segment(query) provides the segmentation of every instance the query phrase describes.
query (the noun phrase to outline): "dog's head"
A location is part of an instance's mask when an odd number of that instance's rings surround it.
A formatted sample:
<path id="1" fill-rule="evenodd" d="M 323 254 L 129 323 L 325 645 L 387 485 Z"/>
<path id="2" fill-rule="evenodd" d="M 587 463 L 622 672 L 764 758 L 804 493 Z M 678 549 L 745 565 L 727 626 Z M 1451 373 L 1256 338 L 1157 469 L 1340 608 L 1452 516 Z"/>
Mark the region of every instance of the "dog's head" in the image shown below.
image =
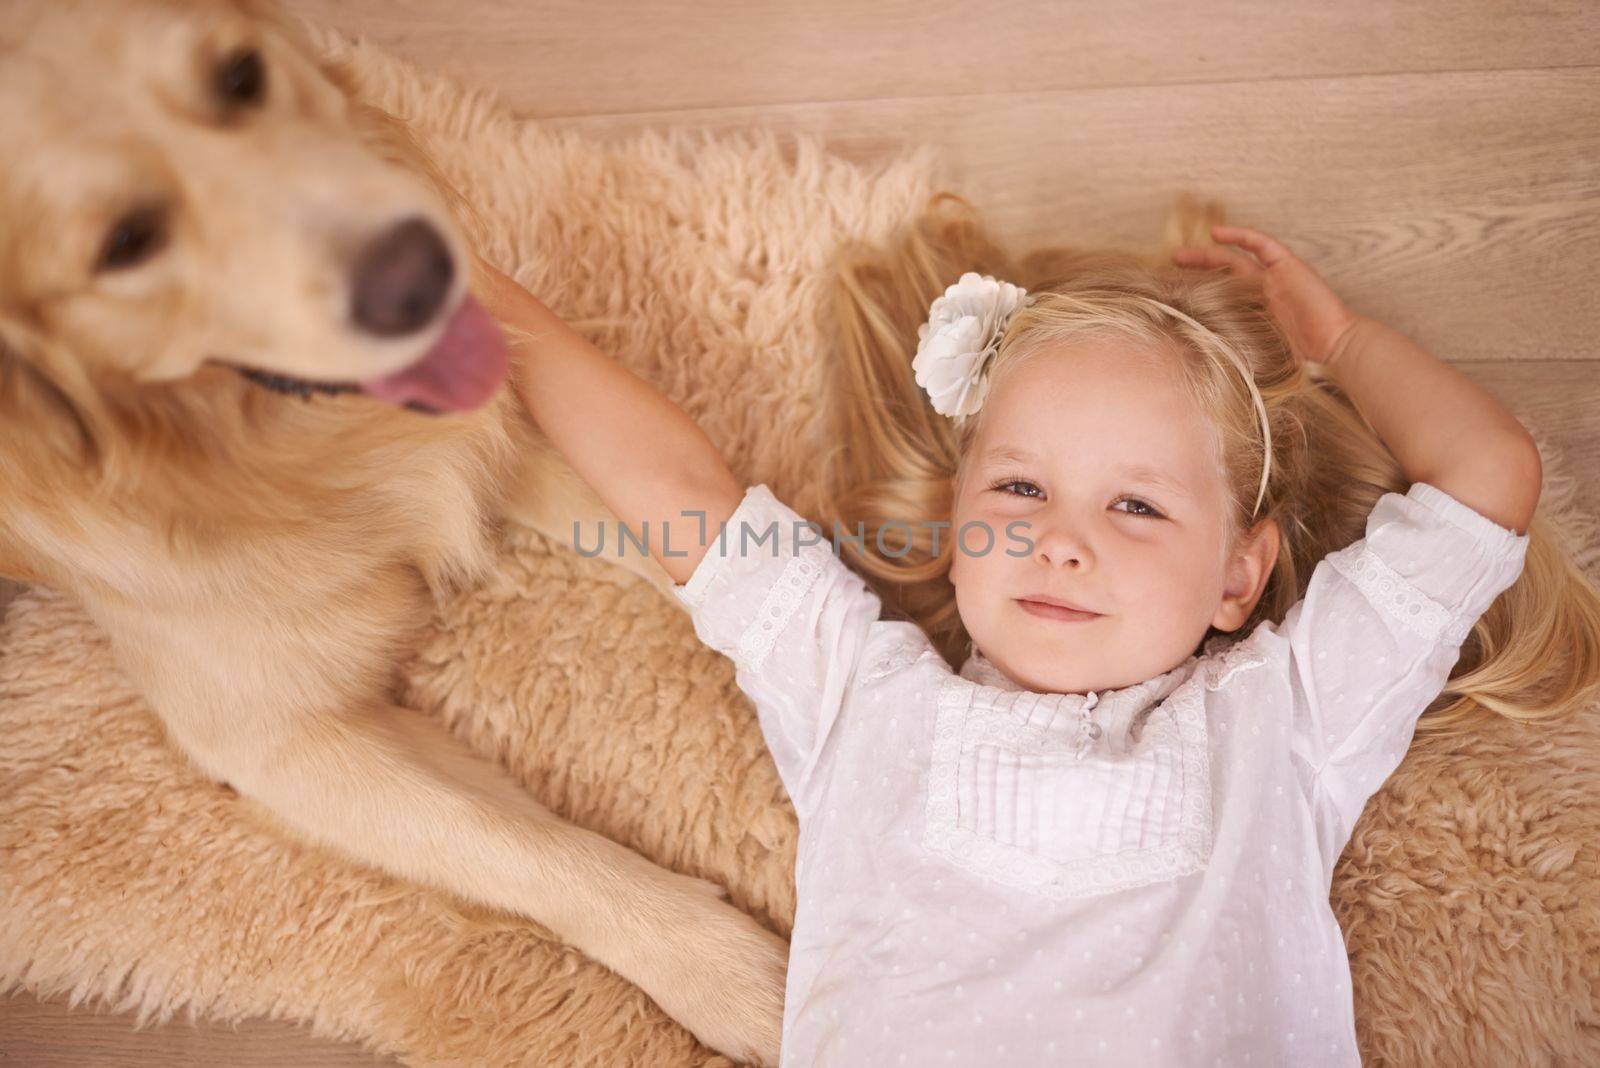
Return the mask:
<path id="1" fill-rule="evenodd" d="M 440 194 L 376 142 L 373 122 L 318 63 L 297 28 L 248 0 L 6 0 L 0 34 L 0 140 L 8 155 L 0 174 L 0 364 L 0 387 L 23 376 L 72 405 L 118 390 L 182 387 L 206 376 L 246 374 L 280 390 L 366 393 L 381 401 L 429 410 L 466 410 L 484 403 L 506 376 L 506 351 L 497 329 L 467 291 L 469 254 Z"/>

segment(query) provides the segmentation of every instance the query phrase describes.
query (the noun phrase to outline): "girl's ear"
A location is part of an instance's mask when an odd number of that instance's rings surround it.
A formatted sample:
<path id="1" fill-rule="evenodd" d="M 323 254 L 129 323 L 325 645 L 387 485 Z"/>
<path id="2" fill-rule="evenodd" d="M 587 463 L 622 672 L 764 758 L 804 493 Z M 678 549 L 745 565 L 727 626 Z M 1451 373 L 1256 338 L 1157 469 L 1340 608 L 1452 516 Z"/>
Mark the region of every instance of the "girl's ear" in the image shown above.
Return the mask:
<path id="1" fill-rule="evenodd" d="M 1224 632 L 1234 631 L 1245 623 L 1259 600 L 1272 573 L 1280 546 L 1281 536 L 1277 523 L 1269 518 L 1262 521 L 1243 538 L 1228 564 L 1225 588 L 1221 602 L 1212 620 L 1212 626 Z"/>

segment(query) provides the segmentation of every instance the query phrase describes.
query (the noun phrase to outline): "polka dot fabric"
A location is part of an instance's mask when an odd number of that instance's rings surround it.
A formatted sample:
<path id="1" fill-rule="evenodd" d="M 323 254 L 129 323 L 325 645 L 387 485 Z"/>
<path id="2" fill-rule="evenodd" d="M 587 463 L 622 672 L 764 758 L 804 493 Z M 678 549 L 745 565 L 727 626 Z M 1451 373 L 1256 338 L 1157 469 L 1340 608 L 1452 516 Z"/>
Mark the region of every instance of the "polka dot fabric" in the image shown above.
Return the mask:
<path id="1" fill-rule="evenodd" d="M 913 624 L 882 620 L 880 600 L 765 484 L 751 487 L 687 583 L 677 588 L 701 640 L 731 657 L 801 821 L 782 1058 L 785 1066 L 1003 1064 L 1358 1065 L 1346 945 L 1328 903 L 1330 872 L 1362 807 L 1404 756 L 1417 717 L 1442 688 L 1470 625 L 1520 573 L 1527 542 L 1426 483 L 1379 500 L 1361 540 L 1318 563 L 1304 597 L 1278 625 L 1263 623 L 1241 640 L 1216 639 L 1170 672 L 1123 689 L 1083 695 L 1027 693 L 976 652 L 955 673 Z"/>

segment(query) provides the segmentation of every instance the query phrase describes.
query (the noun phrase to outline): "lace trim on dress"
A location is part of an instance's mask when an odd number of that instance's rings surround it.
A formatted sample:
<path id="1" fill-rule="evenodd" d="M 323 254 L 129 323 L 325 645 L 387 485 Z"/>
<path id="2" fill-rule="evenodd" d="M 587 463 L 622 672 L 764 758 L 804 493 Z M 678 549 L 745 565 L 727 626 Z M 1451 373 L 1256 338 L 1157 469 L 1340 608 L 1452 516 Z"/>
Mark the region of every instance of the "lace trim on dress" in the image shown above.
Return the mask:
<path id="1" fill-rule="evenodd" d="M 1227 635 L 1216 635 L 1207 641 L 1205 648 L 1206 656 L 1199 660 L 1193 676 L 1206 691 L 1214 691 L 1219 689 L 1240 672 L 1261 666 L 1267 662 L 1267 656 L 1256 647 L 1252 639 L 1254 635 L 1239 640 Z M 1145 722 L 1157 706 L 1152 706 L 1135 717 L 1130 727 L 1130 738 L 1136 743 L 1141 736 Z"/>
<path id="2" fill-rule="evenodd" d="M 1409 630 L 1429 642 L 1437 642 L 1443 637 L 1461 635 L 1456 641 L 1464 639 L 1466 629 L 1460 626 L 1449 611 L 1423 593 L 1363 544 L 1358 551 L 1355 545 L 1332 553 L 1327 558 L 1330 564 L 1356 586 L 1372 603 Z"/>
<path id="3" fill-rule="evenodd" d="M 1214 691 L 1220 688 L 1241 671 L 1260 666 L 1267 662 L 1267 656 L 1256 646 L 1252 635 L 1242 639 L 1231 638 L 1225 635 L 1216 635 L 1207 641 L 1205 648 L 1207 656 L 1200 661 L 1197 672 L 1205 689 Z"/>
<path id="4" fill-rule="evenodd" d="M 759 669 L 795 610 L 822 573 L 822 564 L 816 557 L 815 547 L 808 546 L 790 560 L 777 580 L 769 590 L 755 617 L 741 634 L 738 645 L 738 658 L 751 672 Z"/>
<path id="5" fill-rule="evenodd" d="M 920 632 L 896 638 L 876 655 L 861 677 L 861 685 L 866 685 L 906 669 L 926 657 L 938 655 L 925 635 Z"/>

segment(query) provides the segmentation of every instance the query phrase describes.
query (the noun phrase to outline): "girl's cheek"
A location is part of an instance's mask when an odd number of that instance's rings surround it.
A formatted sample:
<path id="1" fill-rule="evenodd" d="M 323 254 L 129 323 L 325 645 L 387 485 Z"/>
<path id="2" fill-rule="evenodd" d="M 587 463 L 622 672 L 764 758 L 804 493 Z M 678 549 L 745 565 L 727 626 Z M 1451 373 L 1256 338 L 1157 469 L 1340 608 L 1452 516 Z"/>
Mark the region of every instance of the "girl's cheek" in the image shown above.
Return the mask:
<path id="1" fill-rule="evenodd" d="M 1003 502 L 985 505 L 975 510 L 969 518 L 990 524 L 999 533 L 1003 533 L 1007 523 L 1027 523 L 1027 515 L 1025 509 L 1014 506 L 1007 507 Z"/>
<path id="2" fill-rule="evenodd" d="M 1118 530 L 1126 542 L 1138 546 L 1146 547 L 1148 551 L 1164 550 L 1170 554 L 1171 546 L 1170 530 L 1163 527 L 1165 520 L 1143 517 L 1129 516 L 1113 518 Z"/>
<path id="3" fill-rule="evenodd" d="M 1115 559 L 1115 571 L 1121 584 L 1134 591 L 1141 591 L 1147 601 L 1152 599 L 1169 604 L 1174 600 L 1189 596 L 1195 583 L 1198 564 L 1174 557 L 1170 551 L 1164 552 L 1147 542 L 1126 545 L 1126 539 Z"/>
<path id="4" fill-rule="evenodd" d="M 1155 529 L 1153 520 L 1148 527 L 1130 529 L 1125 526 L 1119 533 L 1118 546 L 1129 560 L 1136 560 L 1140 569 L 1146 572 L 1158 572 L 1164 575 L 1181 574 L 1202 567 L 1202 560 L 1171 536 L 1171 530 Z"/>

